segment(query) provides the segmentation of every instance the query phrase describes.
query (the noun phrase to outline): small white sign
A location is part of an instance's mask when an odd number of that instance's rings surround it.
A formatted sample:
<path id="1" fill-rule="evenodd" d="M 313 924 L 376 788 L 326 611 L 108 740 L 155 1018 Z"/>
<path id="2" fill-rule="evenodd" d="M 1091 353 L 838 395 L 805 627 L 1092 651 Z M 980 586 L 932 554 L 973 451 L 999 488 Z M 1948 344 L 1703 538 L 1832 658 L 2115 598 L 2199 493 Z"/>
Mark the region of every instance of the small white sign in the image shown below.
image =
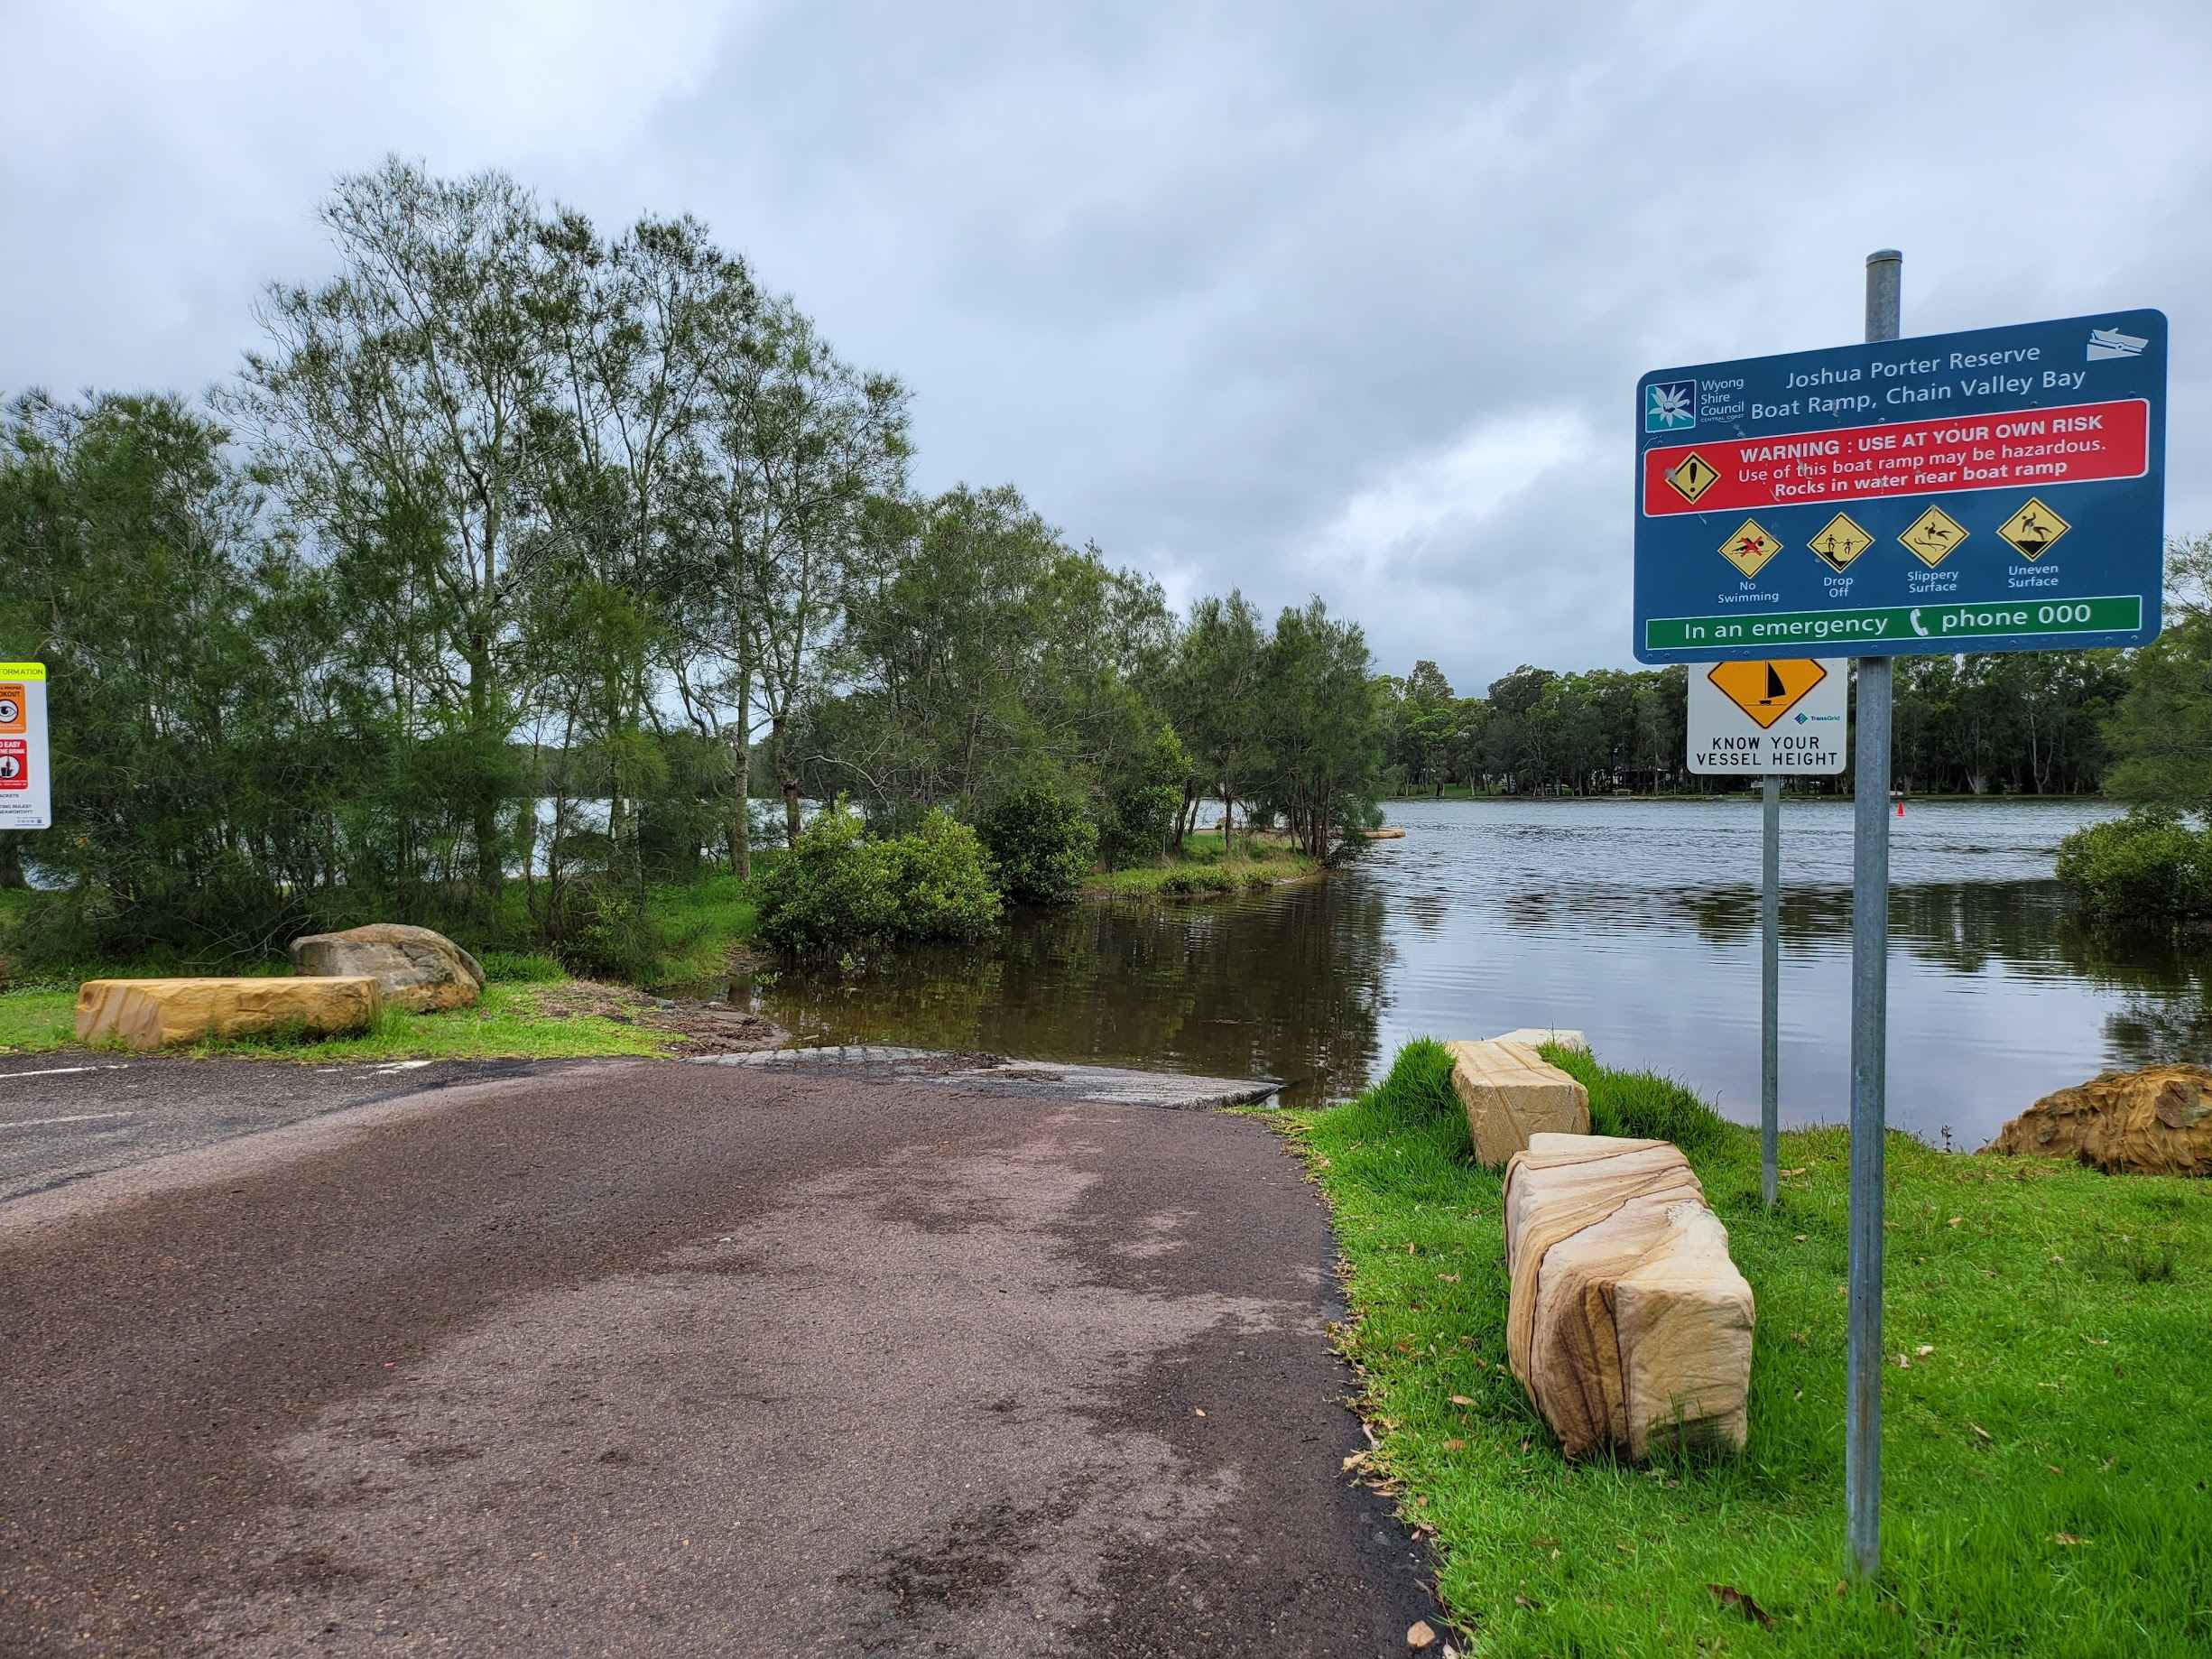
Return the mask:
<path id="1" fill-rule="evenodd" d="M 39 830 L 51 827 L 51 785 L 46 701 L 46 674 L 43 663 L 0 662 L 0 830 Z"/>
<path id="2" fill-rule="evenodd" d="M 1688 765 L 1691 773 L 1754 776 L 1769 774 L 1836 774 L 1845 771 L 1847 756 L 1847 664 L 1845 659 L 1776 659 L 1689 665 Z"/>

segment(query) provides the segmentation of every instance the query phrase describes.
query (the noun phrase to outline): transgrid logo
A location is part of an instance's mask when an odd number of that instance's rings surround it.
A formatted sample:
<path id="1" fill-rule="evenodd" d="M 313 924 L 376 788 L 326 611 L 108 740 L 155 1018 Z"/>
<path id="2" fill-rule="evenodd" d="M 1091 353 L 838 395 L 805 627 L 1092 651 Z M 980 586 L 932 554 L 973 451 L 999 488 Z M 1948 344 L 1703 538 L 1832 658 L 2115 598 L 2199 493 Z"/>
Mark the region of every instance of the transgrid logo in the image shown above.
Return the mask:
<path id="1" fill-rule="evenodd" d="M 1644 426 L 1647 432 L 1671 431 L 1694 427 L 1697 422 L 1695 409 L 1695 384 L 1692 380 L 1671 383 L 1657 383 L 1647 386 L 1644 405 Z"/>

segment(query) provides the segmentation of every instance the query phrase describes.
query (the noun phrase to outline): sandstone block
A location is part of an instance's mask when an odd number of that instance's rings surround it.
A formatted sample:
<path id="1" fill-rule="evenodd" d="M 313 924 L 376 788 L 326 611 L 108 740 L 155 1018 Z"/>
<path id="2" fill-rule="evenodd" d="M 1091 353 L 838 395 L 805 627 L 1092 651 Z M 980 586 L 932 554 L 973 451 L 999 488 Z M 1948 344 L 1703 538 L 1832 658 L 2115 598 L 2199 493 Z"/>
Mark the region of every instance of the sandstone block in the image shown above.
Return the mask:
<path id="1" fill-rule="evenodd" d="M 2163 1064 L 2132 1071 L 2106 1073 L 2086 1083 L 2050 1094 L 2004 1126 L 1985 1152 L 2070 1157 L 2106 1172 L 2212 1176 L 2212 1070 L 2190 1064 Z"/>
<path id="2" fill-rule="evenodd" d="M 144 1049 L 297 1028 L 319 1037 L 362 1031 L 373 1024 L 380 1007 L 379 987 L 373 977 L 355 976 L 304 978 L 225 978 L 88 980 L 81 985 L 76 1002 L 76 1035 L 81 1043 L 119 1038 L 132 1048 Z"/>
<path id="3" fill-rule="evenodd" d="M 1586 1053 L 1589 1052 L 1589 1045 L 1583 1033 L 1578 1030 L 1542 1027 L 1524 1027 L 1502 1034 L 1494 1041 L 1522 1043 L 1532 1048 L 1538 1048 L 1548 1043 Z"/>
<path id="4" fill-rule="evenodd" d="M 473 956 L 435 931 L 410 925 L 378 923 L 330 933 L 303 936 L 292 941 L 288 951 L 296 974 L 310 976 L 372 976 L 378 980 L 385 1005 L 417 1013 L 475 1005 L 485 983 L 484 970 Z"/>
<path id="5" fill-rule="evenodd" d="M 1753 1293 L 1729 1256 L 1726 1229 L 1706 1203 L 1700 1184 L 1679 1149 L 1662 1141 L 1539 1133 L 1512 1161 L 1506 1174 L 1504 1219 L 1510 1282 L 1508 1357 L 1511 1367 L 1570 1457 L 1606 1442 L 1641 1460 L 1655 1444 L 1716 1444 L 1740 1449 L 1745 1441 L 1754 1310 Z"/>
<path id="6" fill-rule="evenodd" d="M 1590 1123 L 1587 1092 L 1578 1080 L 1543 1061 L 1532 1045 L 1505 1038 L 1477 1042 L 1459 1041 L 1445 1044 L 1454 1059 L 1451 1084 L 1467 1117 L 1470 1139 L 1477 1161 L 1489 1166 L 1501 1164 L 1529 1145 L 1530 1135 L 1540 1131 L 1587 1135 Z"/>

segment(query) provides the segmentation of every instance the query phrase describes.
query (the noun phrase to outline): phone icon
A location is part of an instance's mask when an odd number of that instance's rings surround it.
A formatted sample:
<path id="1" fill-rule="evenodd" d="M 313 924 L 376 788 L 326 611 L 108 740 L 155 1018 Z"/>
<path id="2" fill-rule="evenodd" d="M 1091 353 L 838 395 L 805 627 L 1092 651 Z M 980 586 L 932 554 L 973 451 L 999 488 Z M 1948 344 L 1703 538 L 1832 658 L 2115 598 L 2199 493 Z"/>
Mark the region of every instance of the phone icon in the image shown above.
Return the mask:
<path id="1" fill-rule="evenodd" d="M 1922 625 L 1920 609 L 1913 608 L 1909 613 L 1909 622 L 1916 635 L 1926 637 L 1930 636 L 1930 630 Z"/>

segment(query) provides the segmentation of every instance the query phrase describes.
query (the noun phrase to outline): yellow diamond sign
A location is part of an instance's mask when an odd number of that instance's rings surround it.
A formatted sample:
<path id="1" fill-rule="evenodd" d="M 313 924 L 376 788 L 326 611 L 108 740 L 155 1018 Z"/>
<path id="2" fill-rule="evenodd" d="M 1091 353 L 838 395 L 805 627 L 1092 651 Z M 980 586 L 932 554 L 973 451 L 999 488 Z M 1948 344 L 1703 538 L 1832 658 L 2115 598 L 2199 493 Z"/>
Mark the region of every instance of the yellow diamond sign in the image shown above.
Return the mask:
<path id="1" fill-rule="evenodd" d="M 1930 506 L 1899 538 L 1908 550 L 1930 568 L 1938 566 L 1967 539 L 1969 533 L 1939 507 Z"/>
<path id="2" fill-rule="evenodd" d="M 1694 450 L 1662 476 L 1667 483 L 1688 502 L 1694 504 L 1712 487 L 1719 476 L 1713 467 Z"/>
<path id="3" fill-rule="evenodd" d="M 1873 537 L 1847 515 L 1839 513 L 1814 536 L 1809 545 L 1816 556 L 1839 573 L 1873 544 Z"/>
<path id="4" fill-rule="evenodd" d="M 2070 524 L 2036 498 L 2032 497 L 1999 527 L 1996 533 L 2032 563 L 2071 528 Z"/>
<path id="5" fill-rule="evenodd" d="M 1711 683 L 1763 728 L 1772 728 L 1787 711 L 1827 677 L 1827 672 L 1817 660 L 1765 660 L 1728 662 L 1714 664 L 1707 675 Z"/>
<path id="6" fill-rule="evenodd" d="M 1781 550 L 1782 544 L 1754 520 L 1746 520 L 1717 551 L 1746 578 L 1753 577 Z"/>

